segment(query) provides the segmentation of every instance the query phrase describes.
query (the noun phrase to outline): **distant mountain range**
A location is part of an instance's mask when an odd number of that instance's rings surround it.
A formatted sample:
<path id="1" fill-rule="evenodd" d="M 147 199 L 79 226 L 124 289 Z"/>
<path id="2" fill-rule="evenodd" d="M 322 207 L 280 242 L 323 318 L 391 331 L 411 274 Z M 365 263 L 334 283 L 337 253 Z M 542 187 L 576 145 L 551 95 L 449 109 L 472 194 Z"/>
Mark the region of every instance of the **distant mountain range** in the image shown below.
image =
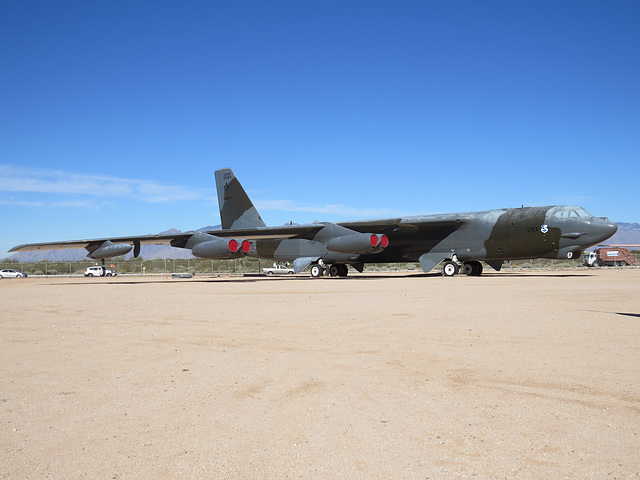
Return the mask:
<path id="1" fill-rule="evenodd" d="M 85 249 L 71 249 L 69 250 L 57 250 L 26 252 L 17 253 L 9 257 L 8 260 L 18 262 L 34 262 L 47 261 L 56 262 L 79 261 L 87 260 Z M 142 245 L 140 256 L 145 259 L 149 260 L 162 259 L 191 259 L 195 258 L 188 249 L 177 248 L 165 245 Z M 619 230 L 605 243 L 620 245 L 640 245 L 640 223 L 621 223 L 617 223 Z M 209 231 L 221 229 L 221 225 L 202 227 L 197 231 Z M 159 235 L 183 233 L 179 230 L 173 228 L 159 233 Z M 131 258 L 133 253 L 129 253 L 125 258 Z"/>
<path id="2" fill-rule="evenodd" d="M 640 223 L 625 223 L 621 222 L 616 224 L 619 226 L 618 231 L 612 237 L 606 241 L 607 244 L 622 245 L 640 245 Z M 640 250 L 640 247 L 636 248 Z"/>

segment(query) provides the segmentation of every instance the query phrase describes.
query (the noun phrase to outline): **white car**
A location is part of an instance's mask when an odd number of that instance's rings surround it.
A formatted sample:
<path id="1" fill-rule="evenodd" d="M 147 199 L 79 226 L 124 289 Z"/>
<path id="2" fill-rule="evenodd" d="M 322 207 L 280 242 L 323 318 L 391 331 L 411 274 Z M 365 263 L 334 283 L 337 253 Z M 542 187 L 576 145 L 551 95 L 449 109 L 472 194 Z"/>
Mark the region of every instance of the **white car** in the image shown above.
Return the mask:
<path id="1" fill-rule="evenodd" d="M 4 270 L 0 270 L 0 278 L 26 278 L 28 274 L 12 269 L 2 269 Z"/>
<path id="2" fill-rule="evenodd" d="M 84 275 L 85 277 L 104 276 L 110 277 L 112 276 L 116 276 L 118 273 L 100 266 L 92 266 L 94 267 L 89 267 L 85 270 Z"/>

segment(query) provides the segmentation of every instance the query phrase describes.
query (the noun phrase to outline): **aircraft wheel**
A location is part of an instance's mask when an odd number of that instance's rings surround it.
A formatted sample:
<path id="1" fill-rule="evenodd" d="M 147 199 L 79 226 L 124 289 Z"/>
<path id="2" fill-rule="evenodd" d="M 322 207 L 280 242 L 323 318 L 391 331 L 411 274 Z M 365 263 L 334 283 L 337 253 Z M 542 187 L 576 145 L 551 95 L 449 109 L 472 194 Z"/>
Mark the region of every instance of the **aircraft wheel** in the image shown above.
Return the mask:
<path id="1" fill-rule="evenodd" d="M 443 275 L 451 277 L 457 274 L 459 270 L 458 266 L 455 262 L 451 261 L 446 261 L 442 269 Z"/>
<path id="2" fill-rule="evenodd" d="M 477 261 L 471 261 L 463 263 L 463 269 L 463 273 L 469 276 L 479 276 L 483 273 L 483 268 L 481 263 Z"/>
<path id="3" fill-rule="evenodd" d="M 335 277 L 340 275 L 340 265 L 338 264 L 332 264 L 329 269 L 329 274 L 331 277 Z"/>
<path id="4" fill-rule="evenodd" d="M 311 266 L 311 276 L 315 278 L 321 277 L 324 273 L 324 269 L 317 264 L 315 264 Z"/>
<path id="5" fill-rule="evenodd" d="M 338 276 L 342 277 L 346 277 L 348 274 L 348 266 L 345 264 L 341 264 L 340 263 L 339 268 Z"/>
<path id="6" fill-rule="evenodd" d="M 483 268 L 482 264 L 478 261 L 474 261 L 474 271 L 472 274 L 472 275 L 477 276 L 481 276 L 483 272 Z"/>

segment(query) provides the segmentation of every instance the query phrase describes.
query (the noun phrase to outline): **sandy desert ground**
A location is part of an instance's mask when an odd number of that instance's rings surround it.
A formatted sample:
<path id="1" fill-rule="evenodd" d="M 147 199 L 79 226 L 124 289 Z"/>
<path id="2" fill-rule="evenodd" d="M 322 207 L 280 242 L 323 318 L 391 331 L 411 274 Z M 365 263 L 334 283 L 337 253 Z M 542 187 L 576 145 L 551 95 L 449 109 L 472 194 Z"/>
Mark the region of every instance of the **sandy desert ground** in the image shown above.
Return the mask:
<path id="1" fill-rule="evenodd" d="M 32 278 L 0 281 L 0 479 L 136 479 L 159 478 L 231 479 L 331 478 L 640 479 L 640 269 L 602 269 L 543 272 L 489 273 L 481 277 L 442 278 L 438 275 L 356 275 L 335 279 L 230 277 L 174 280 L 158 278 Z"/>

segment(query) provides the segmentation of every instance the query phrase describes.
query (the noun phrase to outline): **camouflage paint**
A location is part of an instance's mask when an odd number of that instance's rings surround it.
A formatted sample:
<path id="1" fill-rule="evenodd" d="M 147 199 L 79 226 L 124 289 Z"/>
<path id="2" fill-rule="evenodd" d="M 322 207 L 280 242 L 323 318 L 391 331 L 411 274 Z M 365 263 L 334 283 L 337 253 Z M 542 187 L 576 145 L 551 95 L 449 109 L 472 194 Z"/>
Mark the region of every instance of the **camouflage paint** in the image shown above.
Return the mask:
<path id="1" fill-rule="evenodd" d="M 172 235 L 154 235 L 32 244 L 14 247 L 11 251 L 75 248 L 82 247 L 91 252 L 107 242 L 135 244 L 137 250 L 141 244 L 170 244 L 177 247 L 193 249 L 197 245 L 211 241 L 211 247 L 200 248 L 205 255 L 216 255 L 217 237 L 251 241 L 247 254 L 256 257 L 292 261 L 298 271 L 310 263 L 322 261 L 326 264 L 351 264 L 360 271 L 364 263 L 377 263 L 419 261 L 426 272 L 443 260 L 453 259 L 459 263 L 484 261 L 499 271 L 504 260 L 538 258 L 574 258 L 583 249 L 601 242 L 615 233 L 617 226 L 605 218 L 594 217 L 578 206 L 549 206 L 405 217 L 335 224 L 327 223 L 298 226 L 267 227 L 236 177 L 230 169 L 215 171 L 218 198 L 223 231 L 189 232 Z M 386 235 L 390 241 L 388 247 L 378 253 L 361 254 L 337 253 L 326 249 L 327 242 L 357 233 Z"/>
<path id="2" fill-rule="evenodd" d="M 547 220 L 547 212 L 553 207 L 526 207 L 506 210 L 499 216 L 492 228 L 489 236 L 484 243 L 486 254 L 485 259 L 510 259 L 535 258 L 546 255 L 553 251 L 558 249 L 561 232 L 560 228 L 550 226 Z"/>
<path id="3" fill-rule="evenodd" d="M 240 183 L 230 169 L 223 169 L 215 172 L 218 198 L 222 227 L 223 229 L 259 227 L 266 226 Z"/>

